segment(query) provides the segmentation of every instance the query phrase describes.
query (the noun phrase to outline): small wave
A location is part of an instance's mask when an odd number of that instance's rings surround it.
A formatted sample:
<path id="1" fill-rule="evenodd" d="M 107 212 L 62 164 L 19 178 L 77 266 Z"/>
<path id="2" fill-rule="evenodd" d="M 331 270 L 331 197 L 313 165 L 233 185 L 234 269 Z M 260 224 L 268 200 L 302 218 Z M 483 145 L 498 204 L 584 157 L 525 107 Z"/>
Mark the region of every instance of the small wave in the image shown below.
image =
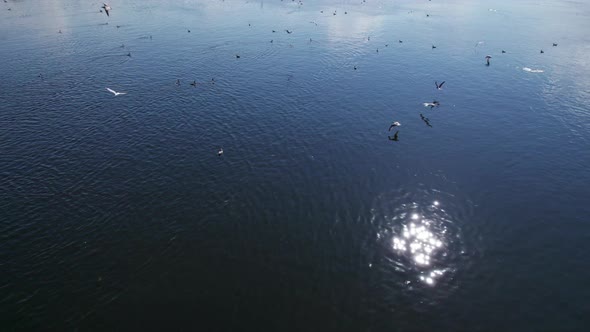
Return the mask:
<path id="1" fill-rule="evenodd" d="M 528 67 L 523 67 L 522 69 L 525 71 L 535 73 L 542 73 L 545 71 L 538 69 L 532 69 Z"/>

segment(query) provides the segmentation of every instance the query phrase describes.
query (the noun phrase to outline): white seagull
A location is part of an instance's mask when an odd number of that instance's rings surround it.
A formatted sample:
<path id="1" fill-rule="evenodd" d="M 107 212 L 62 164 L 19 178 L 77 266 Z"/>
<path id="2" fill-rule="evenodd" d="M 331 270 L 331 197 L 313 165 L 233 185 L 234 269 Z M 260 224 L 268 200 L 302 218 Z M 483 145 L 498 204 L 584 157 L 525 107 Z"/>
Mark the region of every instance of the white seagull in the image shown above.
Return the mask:
<path id="1" fill-rule="evenodd" d="M 120 95 L 124 95 L 128 93 L 124 92 L 117 92 L 107 87 L 106 90 L 112 93 L 116 96 Z"/>
<path id="2" fill-rule="evenodd" d="M 218 152 L 218 156 L 224 155 L 223 154 L 224 152 L 222 148 L 220 148 Z"/>
<path id="3" fill-rule="evenodd" d="M 109 12 L 111 9 L 111 8 L 108 4 L 104 3 L 103 4 L 103 5 L 104 6 L 100 7 L 104 9 L 106 14 L 108 15 L 106 16 L 110 16 Z"/>

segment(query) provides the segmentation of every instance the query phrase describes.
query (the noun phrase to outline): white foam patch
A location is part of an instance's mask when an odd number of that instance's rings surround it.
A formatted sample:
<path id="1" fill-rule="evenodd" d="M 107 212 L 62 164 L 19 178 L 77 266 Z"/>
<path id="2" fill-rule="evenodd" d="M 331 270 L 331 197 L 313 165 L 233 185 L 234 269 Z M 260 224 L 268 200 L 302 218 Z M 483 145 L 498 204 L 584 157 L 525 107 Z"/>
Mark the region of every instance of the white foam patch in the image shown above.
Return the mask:
<path id="1" fill-rule="evenodd" d="M 523 67 L 522 69 L 527 72 L 538 73 L 542 73 L 545 71 L 538 69 L 532 69 L 528 67 Z"/>

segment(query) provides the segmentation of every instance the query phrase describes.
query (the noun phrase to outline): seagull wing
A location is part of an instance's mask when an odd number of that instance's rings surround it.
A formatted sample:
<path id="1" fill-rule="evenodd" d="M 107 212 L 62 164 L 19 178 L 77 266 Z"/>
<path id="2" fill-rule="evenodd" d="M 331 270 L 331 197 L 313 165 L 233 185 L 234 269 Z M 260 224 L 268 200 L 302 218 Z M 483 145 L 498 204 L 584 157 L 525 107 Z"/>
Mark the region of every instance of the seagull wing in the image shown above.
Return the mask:
<path id="1" fill-rule="evenodd" d="M 442 88 L 443 84 L 447 81 L 444 81 L 437 87 Z"/>
<path id="2" fill-rule="evenodd" d="M 389 127 L 388 131 L 392 131 L 390 130 L 396 126 L 393 124 Z"/>
<path id="3" fill-rule="evenodd" d="M 107 87 L 106 90 L 116 95 L 117 93 L 117 92 Z"/>
<path id="4" fill-rule="evenodd" d="M 124 95 L 128 93 L 125 92 L 117 92 L 116 95 Z"/>
<path id="5" fill-rule="evenodd" d="M 435 85 L 438 90 L 439 86 L 437 82 L 438 81 L 435 81 Z"/>

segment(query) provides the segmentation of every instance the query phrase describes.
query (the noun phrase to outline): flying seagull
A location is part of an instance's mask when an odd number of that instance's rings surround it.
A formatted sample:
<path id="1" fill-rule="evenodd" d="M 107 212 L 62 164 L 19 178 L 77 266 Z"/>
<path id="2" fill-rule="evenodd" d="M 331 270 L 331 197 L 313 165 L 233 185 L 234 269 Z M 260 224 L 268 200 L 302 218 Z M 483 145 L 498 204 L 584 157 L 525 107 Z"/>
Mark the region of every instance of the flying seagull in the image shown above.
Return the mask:
<path id="1" fill-rule="evenodd" d="M 222 156 L 224 152 L 222 148 L 220 148 L 218 152 L 218 156 Z"/>
<path id="2" fill-rule="evenodd" d="M 392 128 L 399 126 L 401 126 L 401 123 L 400 123 L 396 121 L 392 123 L 388 130 L 389 131 L 391 131 Z"/>
<path id="3" fill-rule="evenodd" d="M 294 32 L 287 29 L 285 30 L 288 34 L 292 34 L 290 33 Z"/>
<path id="4" fill-rule="evenodd" d="M 106 90 L 112 93 L 116 96 L 120 95 L 124 95 L 127 93 L 125 92 L 117 92 L 107 87 Z"/>
<path id="5" fill-rule="evenodd" d="M 559 45 L 556 43 L 551 44 L 555 47 Z"/>
<path id="6" fill-rule="evenodd" d="M 100 8 L 103 8 L 108 17 L 109 16 L 110 16 L 109 12 L 111 9 L 111 8 L 108 4 L 104 3 L 103 2 L 103 6 Z"/>
<path id="7" fill-rule="evenodd" d="M 436 88 L 439 90 L 441 90 L 443 85 L 446 81 L 443 81 L 440 85 L 436 82 L 438 81 L 435 81 Z"/>
<path id="8" fill-rule="evenodd" d="M 427 102 L 422 104 L 426 107 L 430 107 L 431 109 L 435 107 L 440 106 L 440 103 L 438 101 L 435 101 L 431 102 Z"/>
<path id="9" fill-rule="evenodd" d="M 486 58 L 486 65 L 489 66 L 490 64 L 490 59 L 493 58 L 489 55 L 486 55 L 485 60 Z"/>

